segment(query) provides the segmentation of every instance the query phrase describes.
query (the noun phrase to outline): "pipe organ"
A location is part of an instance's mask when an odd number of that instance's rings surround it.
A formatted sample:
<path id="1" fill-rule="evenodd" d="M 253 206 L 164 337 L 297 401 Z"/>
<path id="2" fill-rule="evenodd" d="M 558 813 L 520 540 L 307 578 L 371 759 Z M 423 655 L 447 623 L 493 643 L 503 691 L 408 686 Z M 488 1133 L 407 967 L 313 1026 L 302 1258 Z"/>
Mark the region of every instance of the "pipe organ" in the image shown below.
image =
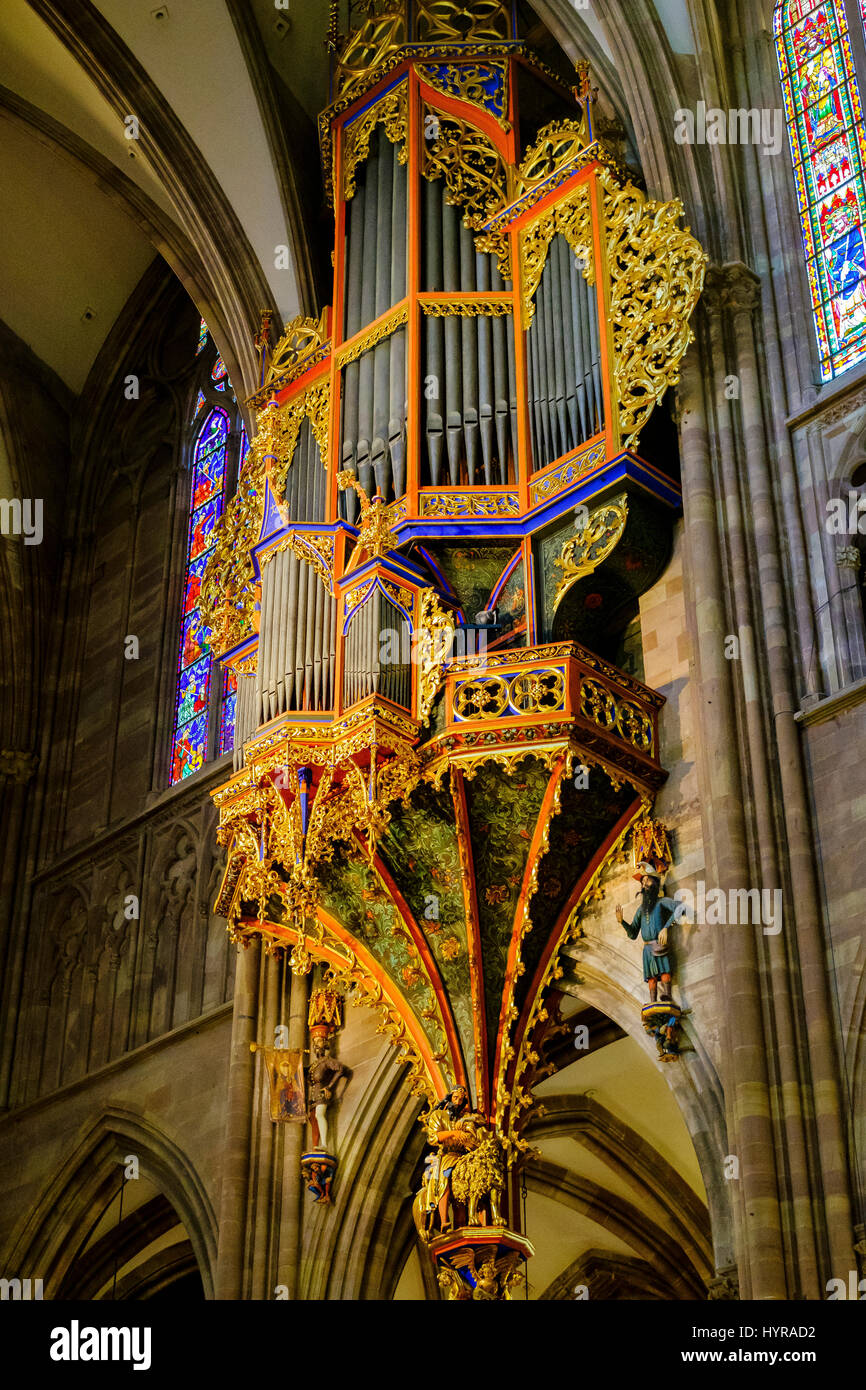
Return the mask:
<path id="1" fill-rule="evenodd" d="M 290 952 L 294 970 L 325 961 L 336 986 L 376 1008 L 410 1065 L 410 1084 L 431 1103 L 462 1084 L 491 1124 L 509 1164 L 517 1154 L 545 1016 L 542 1002 L 581 900 L 665 776 L 658 758 L 658 695 L 579 642 L 582 611 L 619 613 L 654 581 L 664 564 L 680 493 L 671 470 L 637 452 L 641 430 L 676 377 L 703 278 L 704 255 L 681 221 L 681 206 L 649 201 L 594 132 L 594 94 L 585 65 L 570 76 L 530 50 L 520 3 L 376 0 L 348 35 L 332 31 L 332 102 L 319 118 L 324 182 L 334 213 L 333 297 L 318 319 L 296 319 L 277 343 L 260 334 L 261 385 L 248 403 L 257 429 L 201 588 L 213 648 L 238 676 L 234 770 L 216 796 L 227 866 L 217 905 L 239 943 L 256 933 Z M 371 896 L 388 905 L 390 929 L 378 932 L 348 905 Z M 573 790 L 575 762 L 599 769 L 588 792 Z"/>

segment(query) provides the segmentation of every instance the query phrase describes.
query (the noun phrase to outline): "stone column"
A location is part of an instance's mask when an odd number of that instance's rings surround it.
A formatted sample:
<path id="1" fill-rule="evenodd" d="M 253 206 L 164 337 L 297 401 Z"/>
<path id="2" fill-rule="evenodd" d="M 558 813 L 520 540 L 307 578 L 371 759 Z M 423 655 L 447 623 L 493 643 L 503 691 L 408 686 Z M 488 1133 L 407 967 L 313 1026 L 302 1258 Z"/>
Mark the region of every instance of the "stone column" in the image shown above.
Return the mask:
<path id="1" fill-rule="evenodd" d="M 247 1204 L 250 1176 L 250 1136 L 251 1112 L 255 1090 L 255 1057 L 249 1046 L 255 1041 L 261 950 L 260 940 L 256 939 L 239 952 L 235 984 L 233 1025 L 226 1110 L 226 1133 L 223 1157 L 219 1236 L 215 1289 L 217 1299 L 237 1300 L 245 1297 L 244 1274 L 246 1263 Z"/>
<path id="2" fill-rule="evenodd" d="M 798 705 L 793 694 L 785 590 L 771 476 L 768 464 L 762 405 L 762 380 L 758 371 L 753 316 L 757 301 L 757 278 L 746 267 L 728 267 L 727 300 L 732 311 L 737 373 L 741 382 L 741 405 L 748 502 L 751 509 L 758 560 L 757 583 L 763 620 L 792 897 L 784 918 L 795 926 L 810 1073 L 814 1102 L 831 1275 L 853 1268 L 853 1240 L 847 1157 L 836 1031 L 833 1021 L 825 954 L 826 948 L 815 879 L 813 836 L 807 800 L 799 733 L 794 718 Z"/>
<path id="3" fill-rule="evenodd" d="M 734 626 L 739 642 L 739 658 L 729 663 L 732 678 L 740 683 L 752 800 L 753 842 L 759 865 L 761 887 L 773 891 L 782 882 L 773 809 L 772 778 L 768 760 L 768 733 L 764 716 L 751 587 L 749 581 L 750 563 L 737 469 L 737 438 L 734 399 L 722 392 L 722 384 L 730 380 L 725 355 L 723 304 L 727 303 L 730 278 L 727 270 L 711 267 L 702 301 L 708 318 L 713 369 L 711 380 L 717 391 L 716 441 L 733 607 Z M 791 995 L 791 977 L 783 936 L 770 934 L 761 944 L 758 926 L 754 927 L 757 956 L 766 956 L 772 985 L 772 1041 L 783 1100 L 775 1109 L 782 1119 L 776 1124 L 777 1144 L 784 1144 L 788 1159 L 784 1178 L 778 1174 L 779 1187 L 789 1186 L 794 1215 L 793 1230 L 787 1230 L 788 1260 L 798 1266 L 797 1287 L 809 1297 L 818 1298 L 817 1259 L 803 1113 L 800 1100 L 802 1081 Z"/>
<path id="4" fill-rule="evenodd" d="M 706 752 L 704 772 L 712 810 L 706 838 L 711 839 L 719 888 L 747 887 L 750 879 L 743 809 L 743 797 L 730 662 L 725 657 L 725 638 L 728 632 L 717 521 L 717 499 L 710 461 L 702 376 L 697 352 L 692 348 L 683 363 L 680 391 L 682 413 L 681 452 L 687 555 L 695 602 L 698 674 L 696 700 Z M 727 1070 L 723 1079 L 731 1126 L 729 1141 L 738 1159 L 742 1249 L 739 1253 L 743 1296 L 761 1299 L 785 1299 L 787 1295 L 757 951 L 752 930 L 739 928 L 716 934 L 716 956 L 723 985 L 722 1007 L 727 1023 Z"/>

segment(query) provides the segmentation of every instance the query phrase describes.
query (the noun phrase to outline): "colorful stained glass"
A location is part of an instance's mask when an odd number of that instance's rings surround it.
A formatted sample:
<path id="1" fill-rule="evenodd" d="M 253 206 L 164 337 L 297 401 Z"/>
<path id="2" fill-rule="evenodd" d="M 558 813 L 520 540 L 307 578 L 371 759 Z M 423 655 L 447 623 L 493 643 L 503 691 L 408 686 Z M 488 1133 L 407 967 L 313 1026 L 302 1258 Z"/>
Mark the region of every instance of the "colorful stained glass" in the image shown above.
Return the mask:
<path id="1" fill-rule="evenodd" d="M 213 539 L 214 528 L 223 510 L 226 476 L 226 455 L 230 421 L 224 410 L 214 409 L 203 423 L 195 446 L 179 660 L 172 767 L 172 782 L 189 775 L 203 765 L 208 755 L 208 709 L 212 661 L 207 628 L 202 624 L 199 609 L 201 583 Z"/>
<path id="2" fill-rule="evenodd" d="M 825 382 L 866 357 L 866 199 L 863 176 L 866 158 L 860 95 L 854 70 L 843 0 L 781 0 L 775 11 L 776 46 L 789 132 L 822 377 Z M 866 17 L 866 0 L 860 2 Z"/>
<path id="3" fill-rule="evenodd" d="M 208 719 L 206 710 L 177 732 L 175 737 L 172 764 L 172 782 L 174 783 L 199 770 L 205 762 L 207 754 Z"/>
<path id="4" fill-rule="evenodd" d="M 203 391 L 199 390 L 196 401 L 193 418 L 196 419 L 202 409 L 206 404 L 206 398 Z"/>
<path id="5" fill-rule="evenodd" d="M 208 329 L 203 317 L 200 321 L 200 325 L 198 341 L 196 352 L 197 356 L 204 348 L 208 338 Z"/>
<path id="6" fill-rule="evenodd" d="M 225 390 L 228 383 L 227 371 L 220 354 L 218 353 L 212 369 L 211 377 L 218 390 Z"/>
<path id="7" fill-rule="evenodd" d="M 220 726 L 220 753 L 225 754 L 233 749 L 236 701 L 236 685 L 237 679 L 234 671 L 228 670 L 224 674 L 222 704 Z"/>

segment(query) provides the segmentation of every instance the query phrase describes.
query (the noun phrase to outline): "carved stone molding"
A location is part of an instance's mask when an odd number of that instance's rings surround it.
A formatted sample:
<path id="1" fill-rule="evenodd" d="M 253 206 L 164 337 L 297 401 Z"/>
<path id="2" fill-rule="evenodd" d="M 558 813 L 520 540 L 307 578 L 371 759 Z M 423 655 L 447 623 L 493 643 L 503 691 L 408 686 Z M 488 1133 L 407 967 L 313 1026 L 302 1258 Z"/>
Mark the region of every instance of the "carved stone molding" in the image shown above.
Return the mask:
<path id="1" fill-rule="evenodd" d="M 720 313 L 723 309 L 735 314 L 741 312 L 751 313 L 760 304 L 761 292 L 761 279 L 743 262 L 730 262 L 722 265 L 712 264 L 707 267 L 702 298 L 705 308 L 711 313 Z"/>
<path id="2" fill-rule="evenodd" d="M 4 775 L 19 784 L 25 784 L 32 778 L 38 767 L 39 759 L 37 754 L 13 749 L 2 749 L 0 753 L 0 775 Z"/>

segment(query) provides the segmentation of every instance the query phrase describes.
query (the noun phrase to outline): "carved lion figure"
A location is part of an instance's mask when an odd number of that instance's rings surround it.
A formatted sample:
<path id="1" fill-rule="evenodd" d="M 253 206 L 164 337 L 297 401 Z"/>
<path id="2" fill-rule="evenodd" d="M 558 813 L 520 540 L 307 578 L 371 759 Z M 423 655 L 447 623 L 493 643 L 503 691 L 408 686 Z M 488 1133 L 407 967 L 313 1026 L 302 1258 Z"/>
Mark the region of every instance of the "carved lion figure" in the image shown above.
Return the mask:
<path id="1" fill-rule="evenodd" d="M 505 1168 L 501 1145 L 494 1132 L 487 1131 L 477 1146 L 457 1159 L 452 1174 L 452 1190 L 454 1198 L 467 1206 L 467 1219 L 470 1226 L 480 1225 L 478 1214 L 479 1201 L 486 1197 L 489 1199 L 490 1222 L 495 1225 L 502 1224 L 501 1199 L 505 1183 Z"/>

